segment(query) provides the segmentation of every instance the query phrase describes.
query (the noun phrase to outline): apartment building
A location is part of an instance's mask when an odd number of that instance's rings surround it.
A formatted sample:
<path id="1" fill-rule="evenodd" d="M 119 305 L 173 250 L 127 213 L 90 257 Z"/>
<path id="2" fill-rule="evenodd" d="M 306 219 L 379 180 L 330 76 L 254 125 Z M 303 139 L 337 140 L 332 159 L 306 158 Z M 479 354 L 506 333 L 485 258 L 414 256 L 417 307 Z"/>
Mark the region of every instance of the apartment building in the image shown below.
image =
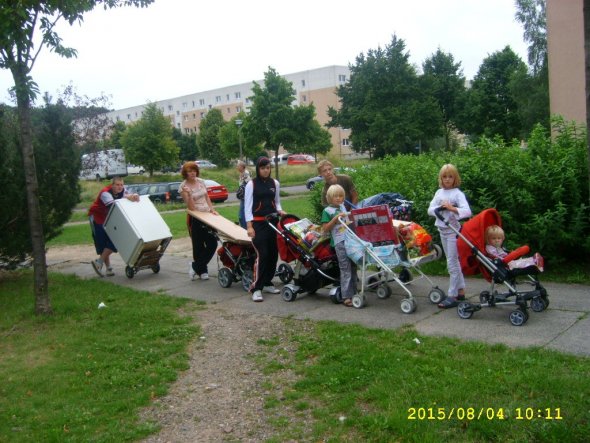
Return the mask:
<path id="1" fill-rule="evenodd" d="M 170 120 L 172 125 L 187 134 L 198 132 L 199 125 L 210 109 L 219 109 L 227 122 L 242 111 L 248 113 L 252 104 L 249 98 L 253 95 L 252 89 L 253 81 L 249 82 L 191 94 L 179 97 L 157 101 L 156 104 Z M 283 76 L 287 81 L 291 82 L 296 93 L 293 105 L 305 105 L 314 104 L 316 111 L 316 118 L 323 127 L 329 120 L 327 113 L 329 106 L 339 109 L 339 103 L 335 88 L 345 83 L 349 78 L 350 72 L 347 66 L 329 66 L 321 68 L 289 74 Z M 350 130 L 342 128 L 327 128 L 331 134 L 332 142 L 331 155 L 343 158 L 358 157 L 351 149 L 349 140 Z M 141 118 L 145 104 L 113 111 L 108 114 L 113 121 L 122 121 L 128 124 Z M 258 84 L 263 85 L 264 80 L 255 80 Z"/>

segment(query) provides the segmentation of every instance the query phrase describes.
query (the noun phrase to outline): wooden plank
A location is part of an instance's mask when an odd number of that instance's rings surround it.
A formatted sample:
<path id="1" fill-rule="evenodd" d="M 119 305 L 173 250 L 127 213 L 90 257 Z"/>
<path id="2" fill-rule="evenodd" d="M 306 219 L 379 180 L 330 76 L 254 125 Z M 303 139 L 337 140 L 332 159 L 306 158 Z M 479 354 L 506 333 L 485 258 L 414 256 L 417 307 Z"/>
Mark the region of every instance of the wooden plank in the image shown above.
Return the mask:
<path id="1" fill-rule="evenodd" d="M 240 226 L 220 215 L 215 215 L 211 213 L 207 212 L 194 211 L 188 210 L 188 214 L 189 214 L 217 231 L 220 236 L 236 243 L 251 245 L 251 239 L 247 236 L 247 231 Z"/>

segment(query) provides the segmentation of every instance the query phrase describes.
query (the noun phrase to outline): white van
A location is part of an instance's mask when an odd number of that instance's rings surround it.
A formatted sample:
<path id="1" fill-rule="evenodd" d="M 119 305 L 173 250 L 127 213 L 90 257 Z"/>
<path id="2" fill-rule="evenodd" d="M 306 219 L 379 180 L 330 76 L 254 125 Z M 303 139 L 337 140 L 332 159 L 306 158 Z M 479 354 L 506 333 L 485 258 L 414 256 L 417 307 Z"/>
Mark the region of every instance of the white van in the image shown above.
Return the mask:
<path id="1" fill-rule="evenodd" d="M 277 156 L 273 156 L 271 160 L 273 165 L 279 164 L 280 165 L 286 165 L 288 161 L 288 157 L 292 154 L 286 153 L 282 154 L 279 154 L 277 158 Z M 278 162 L 277 160 L 278 157 Z"/>
<path id="2" fill-rule="evenodd" d="M 128 175 L 127 164 L 124 153 L 122 149 L 111 149 L 107 150 L 82 155 L 81 162 L 80 178 L 90 180 L 94 179 L 99 180 L 112 178 L 116 176 L 124 177 Z"/>

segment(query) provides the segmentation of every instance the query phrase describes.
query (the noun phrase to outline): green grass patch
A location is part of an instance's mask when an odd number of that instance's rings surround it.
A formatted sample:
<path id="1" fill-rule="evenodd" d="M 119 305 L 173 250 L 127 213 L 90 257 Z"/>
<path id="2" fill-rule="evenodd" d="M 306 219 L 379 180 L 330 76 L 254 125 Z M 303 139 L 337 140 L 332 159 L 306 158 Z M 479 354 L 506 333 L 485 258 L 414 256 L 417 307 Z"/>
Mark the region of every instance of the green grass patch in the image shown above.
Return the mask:
<path id="1" fill-rule="evenodd" d="M 154 423 L 140 423 L 137 412 L 156 398 L 163 396 L 180 371 L 188 367 L 187 345 L 199 331 L 188 314 L 199 307 L 190 300 L 138 291 L 114 285 L 102 280 L 81 280 L 71 276 L 51 273 L 49 277 L 54 316 L 34 316 L 32 272 L 5 274 L 0 283 L 0 411 L 0 442 L 85 441 L 107 442 L 136 440 L 155 431 Z M 107 308 L 98 309 L 99 302 L 105 303 Z"/>
<path id="2" fill-rule="evenodd" d="M 536 348 L 514 349 L 501 345 L 492 345 L 419 335 L 412 327 L 391 331 L 327 322 L 307 323 L 304 332 L 291 320 L 292 340 L 297 343 L 298 349 L 294 358 L 295 369 L 300 375 L 300 380 L 286 388 L 283 407 L 313 418 L 312 431 L 306 434 L 297 421 L 282 423 L 271 441 L 382 442 L 529 442 L 581 442 L 590 440 L 588 413 L 590 407 L 590 360 Z M 276 402 L 270 401 L 266 407 L 274 407 Z"/>

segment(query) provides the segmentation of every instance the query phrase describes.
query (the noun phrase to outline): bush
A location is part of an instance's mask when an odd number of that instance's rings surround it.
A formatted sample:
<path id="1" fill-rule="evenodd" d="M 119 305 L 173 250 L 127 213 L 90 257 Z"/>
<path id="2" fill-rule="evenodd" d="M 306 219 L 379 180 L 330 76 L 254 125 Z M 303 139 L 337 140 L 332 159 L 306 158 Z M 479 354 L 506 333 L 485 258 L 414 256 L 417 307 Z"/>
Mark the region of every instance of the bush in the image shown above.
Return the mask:
<path id="1" fill-rule="evenodd" d="M 454 153 L 431 153 L 420 155 L 402 155 L 387 158 L 351 173 L 361 199 L 383 192 L 397 192 L 414 202 L 413 219 L 437 236 L 433 218 L 425 213 L 438 186 L 437 178 L 440 167 L 446 163 L 453 163 L 458 167 L 462 180 L 461 188 L 466 195 L 474 214 L 492 206 L 500 212 L 507 237 L 507 247 L 511 248 L 526 243 L 554 261 L 582 259 L 586 261 L 590 251 L 590 245 L 588 164 L 585 133 L 572 125 L 556 119 L 555 126 L 557 134 L 553 139 L 540 124 L 533 132 L 525 150 L 519 144 L 507 145 L 501 140 L 482 139 L 478 144 Z M 313 193 L 314 208 L 319 211 L 319 193 Z"/>

